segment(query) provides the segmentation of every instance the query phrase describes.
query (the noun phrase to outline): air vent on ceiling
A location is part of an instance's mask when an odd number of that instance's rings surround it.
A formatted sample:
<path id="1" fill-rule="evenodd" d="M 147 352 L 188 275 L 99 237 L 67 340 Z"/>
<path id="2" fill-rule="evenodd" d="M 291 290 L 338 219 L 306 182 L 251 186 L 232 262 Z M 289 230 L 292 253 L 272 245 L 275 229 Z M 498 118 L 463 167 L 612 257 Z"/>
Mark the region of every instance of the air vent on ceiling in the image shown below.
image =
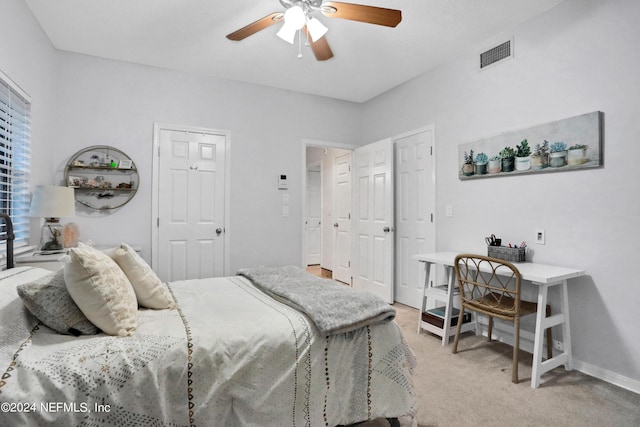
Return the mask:
<path id="1" fill-rule="evenodd" d="M 480 54 L 480 70 L 488 66 L 496 63 L 512 56 L 512 44 L 511 40 L 509 40 L 484 52 Z"/>

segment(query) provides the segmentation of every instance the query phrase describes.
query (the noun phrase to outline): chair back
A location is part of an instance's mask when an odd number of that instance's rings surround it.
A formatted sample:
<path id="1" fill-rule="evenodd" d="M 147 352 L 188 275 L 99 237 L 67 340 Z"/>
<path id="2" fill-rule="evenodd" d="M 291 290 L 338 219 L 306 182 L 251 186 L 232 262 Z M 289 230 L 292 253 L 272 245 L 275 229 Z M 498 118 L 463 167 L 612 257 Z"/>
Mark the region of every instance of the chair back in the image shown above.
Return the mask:
<path id="1" fill-rule="evenodd" d="M 520 302 L 521 276 L 519 271 L 511 262 L 481 255 L 469 254 L 461 254 L 456 257 L 454 265 L 462 304 L 470 309 L 503 319 L 512 319 L 520 316 Z"/>

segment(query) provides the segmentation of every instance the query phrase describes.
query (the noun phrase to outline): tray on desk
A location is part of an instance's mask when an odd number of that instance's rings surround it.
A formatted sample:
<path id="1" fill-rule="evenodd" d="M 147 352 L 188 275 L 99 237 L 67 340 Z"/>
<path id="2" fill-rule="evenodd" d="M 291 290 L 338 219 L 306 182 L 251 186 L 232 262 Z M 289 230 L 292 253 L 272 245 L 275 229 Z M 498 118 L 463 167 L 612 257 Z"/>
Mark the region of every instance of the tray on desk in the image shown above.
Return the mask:
<path id="1" fill-rule="evenodd" d="M 503 246 L 487 246 L 487 252 L 489 257 L 497 258 L 511 262 L 525 262 L 526 252 L 526 247 L 516 248 L 507 247 Z"/>

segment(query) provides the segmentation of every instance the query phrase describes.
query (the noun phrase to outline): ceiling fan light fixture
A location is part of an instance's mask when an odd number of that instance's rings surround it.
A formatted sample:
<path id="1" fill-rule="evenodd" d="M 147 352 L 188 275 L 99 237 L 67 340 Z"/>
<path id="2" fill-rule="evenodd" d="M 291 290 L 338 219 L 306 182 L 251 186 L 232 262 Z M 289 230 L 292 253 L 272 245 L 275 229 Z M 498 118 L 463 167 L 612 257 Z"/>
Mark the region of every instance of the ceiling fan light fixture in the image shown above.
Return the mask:
<path id="1" fill-rule="evenodd" d="M 305 13 L 301 7 L 297 6 L 293 6 L 286 10 L 284 14 L 284 23 L 280 30 L 277 32 L 277 36 L 291 44 L 294 43 L 296 32 L 302 28 L 305 24 L 307 19 Z"/>
<path id="2" fill-rule="evenodd" d="M 328 28 L 322 24 L 317 18 L 312 18 L 307 21 L 307 27 L 310 36 L 313 42 L 316 42 L 326 34 L 328 30 Z"/>
<path id="3" fill-rule="evenodd" d="M 285 22 L 285 23 L 277 33 L 276 35 L 283 40 L 291 44 L 295 43 L 294 42 L 296 33 L 298 30 Z"/>
<path id="4" fill-rule="evenodd" d="M 398 10 L 366 5 L 320 0 L 279 0 L 285 12 L 274 12 L 225 36 L 230 40 L 237 41 L 242 40 L 281 21 L 285 21 L 277 33 L 278 37 L 291 44 L 295 43 L 296 32 L 304 30 L 306 37 L 305 45 L 310 46 L 315 56 L 318 61 L 325 61 L 332 58 L 333 54 L 325 36 L 328 30 L 321 22 L 311 16 L 316 13 L 322 13 L 325 17 L 341 19 L 389 27 L 396 27 L 402 20 L 402 11 Z M 302 37 L 298 41 L 300 47 Z"/>
<path id="5" fill-rule="evenodd" d="M 285 11 L 284 17 L 285 21 L 285 25 L 290 25 L 297 30 L 301 29 L 305 25 L 306 21 L 306 16 L 304 10 L 299 6 L 293 6 Z"/>

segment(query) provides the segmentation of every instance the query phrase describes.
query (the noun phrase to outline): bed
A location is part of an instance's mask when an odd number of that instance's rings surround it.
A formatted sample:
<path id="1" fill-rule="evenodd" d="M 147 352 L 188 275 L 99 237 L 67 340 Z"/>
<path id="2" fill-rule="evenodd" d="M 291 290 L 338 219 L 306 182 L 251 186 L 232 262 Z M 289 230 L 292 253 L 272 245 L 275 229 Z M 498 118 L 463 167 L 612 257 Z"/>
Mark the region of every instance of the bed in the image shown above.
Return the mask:
<path id="1" fill-rule="evenodd" d="M 0 425 L 131 426 L 339 426 L 380 418 L 411 424 L 415 413 L 411 373 L 415 365 L 415 358 L 388 308 L 366 319 L 353 319 L 355 290 L 337 284 L 352 293 L 342 302 L 341 290 L 332 288 L 336 282 L 313 277 L 299 268 L 243 270 L 237 276 L 179 281 L 162 284 L 162 291 L 172 304 L 166 309 L 136 307 L 135 328 L 120 327 L 107 334 L 100 329 L 83 335 L 74 327 L 58 332 L 42 322 L 40 313 L 28 304 L 23 294 L 34 283 L 61 291 L 55 280 L 70 280 L 67 259 L 64 268 L 55 273 L 34 267 L 17 267 L 0 272 Z M 303 287 L 298 295 L 289 295 L 286 280 L 311 286 L 324 285 L 337 293 L 323 296 Z M 327 309 L 331 310 L 346 309 L 343 315 L 333 315 L 324 322 L 316 316 Z M 322 301 L 316 308 L 313 299 Z M 93 321 L 79 325 L 92 326 Z"/>

